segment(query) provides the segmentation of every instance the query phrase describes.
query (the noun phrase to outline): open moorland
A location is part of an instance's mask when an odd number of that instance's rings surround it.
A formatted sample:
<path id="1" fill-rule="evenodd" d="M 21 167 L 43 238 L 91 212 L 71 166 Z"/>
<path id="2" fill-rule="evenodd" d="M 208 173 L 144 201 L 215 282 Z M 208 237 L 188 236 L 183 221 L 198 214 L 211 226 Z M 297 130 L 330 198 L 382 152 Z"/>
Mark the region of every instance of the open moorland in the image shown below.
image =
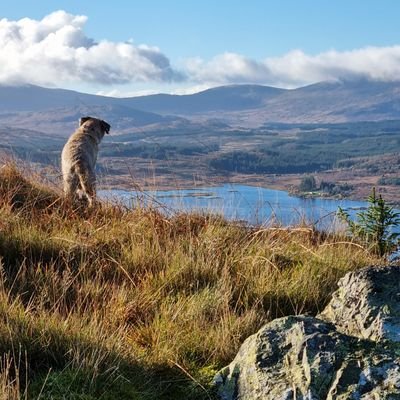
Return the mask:
<path id="1" fill-rule="evenodd" d="M 102 203 L 91 209 L 72 208 L 61 199 L 59 189 L 42 177 L 8 164 L 0 168 L 0 345 L 3 356 L 0 380 L 0 398 L 9 399 L 125 399 L 213 399 L 211 381 L 216 371 L 231 361 L 243 340 L 268 321 L 280 316 L 303 313 L 314 315 L 324 308 L 339 278 L 348 271 L 383 262 L 366 248 L 343 235 L 316 231 L 313 226 L 300 226 L 289 229 L 278 226 L 249 228 L 208 215 L 159 212 L 148 208 L 127 209 L 117 205 Z"/>

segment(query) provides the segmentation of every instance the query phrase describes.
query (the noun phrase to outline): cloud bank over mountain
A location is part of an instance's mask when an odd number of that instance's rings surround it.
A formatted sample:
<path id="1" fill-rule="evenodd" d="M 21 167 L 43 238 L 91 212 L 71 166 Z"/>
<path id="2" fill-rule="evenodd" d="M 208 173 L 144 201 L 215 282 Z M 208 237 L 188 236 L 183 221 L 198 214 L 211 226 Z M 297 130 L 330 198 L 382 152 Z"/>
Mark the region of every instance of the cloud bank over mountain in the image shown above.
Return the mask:
<path id="1" fill-rule="evenodd" d="M 207 82 L 219 84 L 234 83 L 245 83 L 249 82 L 284 87 L 295 87 L 322 81 L 333 80 L 344 80 L 361 79 L 387 81 L 400 81 L 400 45 L 389 47 L 368 47 L 351 51 L 341 52 L 332 50 L 315 55 L 308 55 L 300 50 L 294 50 L 280 57 L 268 58 L 262 61 L 256 61 L 235 53 L 226 53 L 215 57 L 209 61 L 205 61 L 199 58 L 187 61 L 187 74 L 194 80 L 201 82 Z"/>
<path id="2" fill-rule="evenodd" d="M 327 80 L 342 80 L 361 79 L 387 81 L 400 81 L 400 45 L 385 47 L 368 47 L 342 52 L 331 50 L 314 55 L 309 55 L 300 50 L 294 50 L 278 57 L 269 57 L 262 60 L 254 60 L 243 55 L 231 52 L 220 54 L 209 60 L 205 60 L 199 57 L 184 60 L 182 67 L 178 69 L 172 65 L 170 60 L 159 48 L 143 44 L 138 46 L 132 42 L 116 42 L 105 40 L 97 41 L 84 33 L 87 16 L 73 15 L 61 10 L 46 16 L 41 20 L 26 18 L 16 21 L 0 19 L 0 84 L 20 84 L 29 83 L 47 86 L 62 86 L 66 84 L 89 84 L 103 88 L 119 85 L 119 89 L 137 83 L 161 84 L 174 86 L 171 91 L 191 92 L 190 87 L 209 87 L 223 84 L 246 83 L 253 83 L 290 88 Z"/>

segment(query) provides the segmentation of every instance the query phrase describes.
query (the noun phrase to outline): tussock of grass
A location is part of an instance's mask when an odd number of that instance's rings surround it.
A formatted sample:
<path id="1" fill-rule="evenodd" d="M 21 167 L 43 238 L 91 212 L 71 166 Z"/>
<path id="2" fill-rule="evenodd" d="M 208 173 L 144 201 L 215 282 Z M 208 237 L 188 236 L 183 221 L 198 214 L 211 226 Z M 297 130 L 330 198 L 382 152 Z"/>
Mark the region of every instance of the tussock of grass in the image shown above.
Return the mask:
<path id="1" fill-rule="evenodd" d="M 267 321 L 280 316 L 299 313 L 316 313 L 324 307 L 339 278 L 349 271 L 380 261 L 362 248 L 334 235 L 316 232 L 312 227 L 255 229 L 245 228 L 212 216 L 182 214 L 168 218 L 155 210 L 138 208 L 131 210 L 108 204 L 101 204 L 89 210 L 71 208 L 51 189 L 25 177 L 12 165 L 0 169 L 0 349 L 6 360 L 0 364 L 0 399 L 20 395 L 29 398 L 53 399 L 70 398 L 200 399 L 213 397 L 208 391 L 210 379 L 216 370 L 231 361 L 242 341 Z"/>

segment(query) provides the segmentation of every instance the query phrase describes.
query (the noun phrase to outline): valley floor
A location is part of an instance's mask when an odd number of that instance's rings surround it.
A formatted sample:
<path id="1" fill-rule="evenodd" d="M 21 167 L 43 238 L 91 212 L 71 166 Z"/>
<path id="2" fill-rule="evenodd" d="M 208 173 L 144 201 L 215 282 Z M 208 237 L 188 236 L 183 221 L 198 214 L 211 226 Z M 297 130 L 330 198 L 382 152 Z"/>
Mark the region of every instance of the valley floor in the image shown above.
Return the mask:
<path id="1" fill-rule="evenodd" d="M 257 186 L 296 193 L 302 179 L 307 175 L 315 176 L 317 182 L 332 182 L 338 185 L 347 184 L 352 186 L 351 191 L 337 195 L 330 195 L 326 193 L 315 194 L 323 197 L 347 198 L 354 200 L 366 200 L 374 186 L 390 204 L 400 206 L 400 185 L 379 185 L 382 176 L 398 176 L 393 174 L 372 173 L 363 168 L 357 169 L 338 169 L 307 174 L 261 174 L 219 173 L 215 171 L 211 171 L 200 164 L 198 167 L 184 163 L 175 163 L 170 161 L 167 165 L 161 162 L 154 162 L 150 163 L 136 160 L 132 162 L 128 159 L 122 162 L 113 160 L 111 164 L 113 168 L 107 169 L 101 176 L 100 183 L 102 188 L 113 188 L 129 190 L 162 190 L 185 189 L 197 187 L 207 187 L 229 183 L 242 184 L 252 186 Z"/>

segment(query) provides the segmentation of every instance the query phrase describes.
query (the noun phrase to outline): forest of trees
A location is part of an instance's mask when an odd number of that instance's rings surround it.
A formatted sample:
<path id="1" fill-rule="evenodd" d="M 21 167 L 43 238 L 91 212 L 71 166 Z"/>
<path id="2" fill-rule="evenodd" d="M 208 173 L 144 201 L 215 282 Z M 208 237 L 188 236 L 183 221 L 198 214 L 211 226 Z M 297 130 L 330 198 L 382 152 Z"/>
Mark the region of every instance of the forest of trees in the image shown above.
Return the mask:
<path id="1" fill-rule="evenodd" d="M 360 158 L 400 152 L 400 121 L 382 121 L 377 122 L 342 123 L 338 124 L 268 124 L 262 127 L 251 129 L 229 129 L 223 126 L 205 125 L 166 129 L 137 134 L 124 134 L 107 137 L 100 147 L 100 162 L 105 158 L 141 158 L 145 160 L 175 160 L 194 168 L 200 163 L 205 167 L 222 174 L 238 173 L 251 174 L 279 174 L 298 173 L 309 174 L 334 168 L 358 168 Z M 11 151 L 18 157 L 32 161 L 55 165 L 59 163 L 61 149 L 65 139 L 59 138 L 41 140 L 39 136 L 24 143 L 4 144 L 0 146 L 6 153 Z M 380 168 L 372 162 L 364 166 L 367 173 L 376 174 Z M 400 179 L 383 177 L 379 183 L 399 185 Z M 334 189 L 326 187 L 326 191 Z"/>
<path id="2" fill-rule="evenodd" d="M 246 173 L 263 173 L 274 174 L 297 173 L 303 173 L 314 172 L 330 168 L 332 167 L 334 160 L 329 160 L 329 156 L 322 154 L 311 157 L 308 153 L 299 151 L 276 152 L 272 151 L 252 151 L 248 152 L 242 151 L 234 151 L 217 155 L 209 159 L 209 166 L 212 168 L 229 172 Z"/>

